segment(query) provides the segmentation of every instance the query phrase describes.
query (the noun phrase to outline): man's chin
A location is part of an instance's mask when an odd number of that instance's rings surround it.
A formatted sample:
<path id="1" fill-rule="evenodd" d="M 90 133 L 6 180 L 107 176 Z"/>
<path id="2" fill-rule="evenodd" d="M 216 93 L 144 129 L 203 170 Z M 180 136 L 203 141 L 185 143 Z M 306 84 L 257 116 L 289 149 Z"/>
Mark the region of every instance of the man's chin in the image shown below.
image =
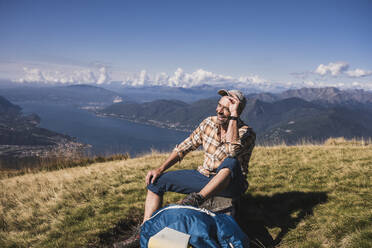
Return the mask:
<path id="1" fill-rule="evenodd" d="M 227 123 L 228 121 L 228 119 L 227 118 L 223 118 L 217 117 L 217 121 L 219 124 L 223 124 L 222 125 Z"/>

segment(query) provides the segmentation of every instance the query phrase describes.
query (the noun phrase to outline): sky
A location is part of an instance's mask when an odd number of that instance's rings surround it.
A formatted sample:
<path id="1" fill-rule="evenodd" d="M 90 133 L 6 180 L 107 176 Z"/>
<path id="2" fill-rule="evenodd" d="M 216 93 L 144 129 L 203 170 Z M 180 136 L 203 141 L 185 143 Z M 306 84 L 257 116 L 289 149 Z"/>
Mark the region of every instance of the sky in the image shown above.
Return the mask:
<path id="1" fill-rule="evenodd" d="M 172 0 L 168 1 L 90 0 L 0 0 L 0 78 L 20 83 L 41 82 L 46 84 L 61 83 L 90 83 L 103 84 L 115 81 L 134 86 L 159 85 L 190 87 L 202 84 L 222 84 L 226 83 L 264 87 L 313 87 L 334 86 L 342 88 L 360 88 L 372 91 L 372 0 L 320 0 L 304 1 L 275 0 L 247 1 Z"/>

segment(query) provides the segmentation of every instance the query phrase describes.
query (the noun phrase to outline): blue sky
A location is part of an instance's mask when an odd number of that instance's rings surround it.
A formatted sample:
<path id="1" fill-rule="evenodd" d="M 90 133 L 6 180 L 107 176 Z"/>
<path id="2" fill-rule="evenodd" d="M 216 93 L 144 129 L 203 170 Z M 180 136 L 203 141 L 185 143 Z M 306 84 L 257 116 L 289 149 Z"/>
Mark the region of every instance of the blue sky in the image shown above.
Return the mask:
<path id="1" fill-rule="evenodd" d="M 332 84 L 341 84 L 346 88 L 353 86 L 372 90 L 372 1 L 367 0 L 345 1 L 247 1 L 153 1 L 92 1 L 59 1 L 55 0 L 39 1 L 0 0 L 0 77 L 26 81 L 41 80 L 48 82 L 58 81 L 62 78 L 70 78 L 66 82 L 87 81 L 108 82 L 112 80 L 128 82 L 153 82 L 160 78 L 166 83 L 177 76 L 189 84 L 195 85 L 204 80 L 215 82 L 240 80 L 245 83 L 260 83 L 320 86 Z"/>

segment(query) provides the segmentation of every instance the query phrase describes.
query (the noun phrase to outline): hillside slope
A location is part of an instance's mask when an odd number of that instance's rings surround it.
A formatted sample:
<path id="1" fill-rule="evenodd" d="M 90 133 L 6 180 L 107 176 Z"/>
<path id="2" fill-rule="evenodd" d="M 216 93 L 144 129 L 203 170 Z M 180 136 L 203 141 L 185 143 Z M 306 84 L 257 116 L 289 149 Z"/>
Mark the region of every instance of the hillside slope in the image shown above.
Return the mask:
<path id="1" fill-rule="evenodd" d="M 372 201 L 371 186 L 372 145 L 348 142 L 335 145 L 328 141 L 328 145 L 314 145 L 263 147 L 256 147 L 253 153 L 249 176 L 250 186 L 244 198 L 244 211 L 243 223 L 251 238 L 262 240 L 270 236 L 279 247 L 372 247 Z M 154 153 L 137 158 L 120 161 L 94 164 L 90 166 L 65 169 L 57 171 L 36 173 L 0 180 L 0 247 L 101 247 L 110 245 L 128 230 L 129 226 L 139 220 L 142 214 L 145 195 L 144 176 L 149 169 L 157 167 L 168 155 Z M 188 155 L 175 169 L 186 168 L 194 168 L 203 161 L 202 152 L 198 151 Z M 182 198 L 179 194 L 166 194 L 165 203 L 170 203 Z"/>

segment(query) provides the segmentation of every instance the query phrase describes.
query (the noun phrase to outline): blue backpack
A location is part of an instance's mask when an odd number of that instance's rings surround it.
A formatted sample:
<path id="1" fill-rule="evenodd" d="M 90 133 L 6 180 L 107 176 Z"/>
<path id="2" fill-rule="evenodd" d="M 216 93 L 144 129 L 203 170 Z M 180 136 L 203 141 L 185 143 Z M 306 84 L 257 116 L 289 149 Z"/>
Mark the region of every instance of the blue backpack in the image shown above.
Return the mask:
<path id="1" fill-rule="evenodd" d="M 196 208 L 191 206 L 175 205 L 170 205 L 159 210 L 148 220 L 142 225 L 141 229 L 140 240 L 141 248 L 147 248 L 148 246 L 149 239 L 166 227 L 171 228 L 180 232 L 185 233 L 190 235 L 189 243 L 192 247 L 201 248 L 226 248 L 249 248 L 249 240 L 245 233 L 240 228 L 232 217 L 221 213 L 221 214 L 214 213 L 205 209 Z"/>

